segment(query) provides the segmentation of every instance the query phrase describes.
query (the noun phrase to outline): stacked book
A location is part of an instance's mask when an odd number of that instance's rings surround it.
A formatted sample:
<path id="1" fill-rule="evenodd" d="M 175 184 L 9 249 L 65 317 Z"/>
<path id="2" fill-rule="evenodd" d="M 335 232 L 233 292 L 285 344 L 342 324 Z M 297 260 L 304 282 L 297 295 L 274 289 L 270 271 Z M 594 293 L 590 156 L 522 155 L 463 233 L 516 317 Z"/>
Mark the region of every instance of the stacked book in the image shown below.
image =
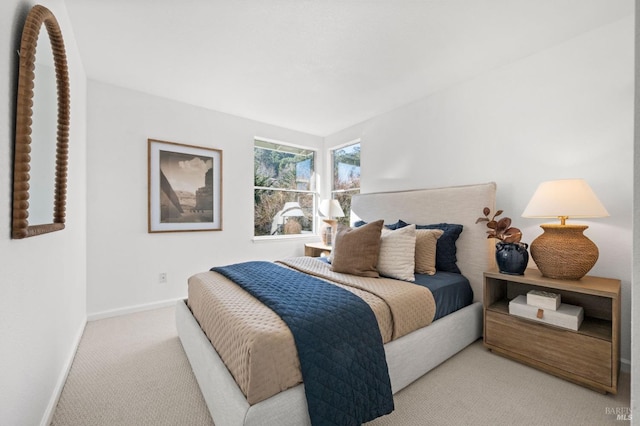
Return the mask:
<path id="1" fill-rule="evenodd" d="M 536 321 L 553 325 L 577 331 L 583 320 L 584 312 L 582 307 L 563 303 L 561 303 L 561 295 L 556 293 L 536 290 L 531 290 L 525 295 L 520 295 L 509 302 L 509 313 L 518 316 Z"/>

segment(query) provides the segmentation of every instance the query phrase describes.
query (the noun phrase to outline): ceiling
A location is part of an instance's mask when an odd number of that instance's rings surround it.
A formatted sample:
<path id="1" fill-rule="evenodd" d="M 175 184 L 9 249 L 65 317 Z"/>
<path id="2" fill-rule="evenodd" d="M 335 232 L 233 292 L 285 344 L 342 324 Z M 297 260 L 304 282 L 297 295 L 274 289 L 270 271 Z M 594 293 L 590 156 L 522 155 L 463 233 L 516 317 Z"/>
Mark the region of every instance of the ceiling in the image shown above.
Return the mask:
<path id="1" fill-rule="evenodd" d="M 225 0 L 65 0 L 88 78 L 319 136 L 326 136 L 372 117 L 429 95 L 633 14 L 634 0 Z"/>

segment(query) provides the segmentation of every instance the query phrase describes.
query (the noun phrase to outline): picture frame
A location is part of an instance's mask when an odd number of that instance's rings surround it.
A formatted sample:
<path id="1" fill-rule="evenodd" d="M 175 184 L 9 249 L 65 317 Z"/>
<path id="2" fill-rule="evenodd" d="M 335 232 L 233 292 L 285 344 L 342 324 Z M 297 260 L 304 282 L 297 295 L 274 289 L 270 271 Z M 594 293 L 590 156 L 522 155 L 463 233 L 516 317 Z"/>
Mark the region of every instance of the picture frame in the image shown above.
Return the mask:
<path id="1" fill-rule="evenodd" d="M 148 139 L 148 233 L 167 232 L 222 231 L 222 150 L 153 139 Z"/>

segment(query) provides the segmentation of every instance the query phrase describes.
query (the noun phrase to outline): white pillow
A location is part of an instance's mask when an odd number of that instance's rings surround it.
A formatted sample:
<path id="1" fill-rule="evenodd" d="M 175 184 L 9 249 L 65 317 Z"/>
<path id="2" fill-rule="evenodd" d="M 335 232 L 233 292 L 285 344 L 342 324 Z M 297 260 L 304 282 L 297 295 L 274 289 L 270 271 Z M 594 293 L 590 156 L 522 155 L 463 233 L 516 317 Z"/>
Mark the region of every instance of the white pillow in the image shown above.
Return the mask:
<path id="1" fill-rule="evenodd" d="M 402 280 L 415 282 L 415 262 L 416 230 L 415 225 L 409 225 L 394 231 L 383 228 L 381 236 L 381 242 L 377 267 L 378 271 L 381 275 Z"/>

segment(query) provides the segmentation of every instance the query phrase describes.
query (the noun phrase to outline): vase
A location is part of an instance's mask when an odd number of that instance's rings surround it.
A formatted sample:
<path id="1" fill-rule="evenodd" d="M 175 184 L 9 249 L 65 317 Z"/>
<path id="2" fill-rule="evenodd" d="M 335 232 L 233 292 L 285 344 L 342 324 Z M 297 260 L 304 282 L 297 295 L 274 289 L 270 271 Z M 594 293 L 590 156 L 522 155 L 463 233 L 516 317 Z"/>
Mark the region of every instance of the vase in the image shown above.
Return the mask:
<path id="1" fill-rule="evenodd" d="M 528 263 L 529 255 L 527 250 L 528 246 L 526 243 L 510 243 L 498 242 L 496 245 L 496 260 L 500 273 L 515 275 L 523 275 Z"/>

